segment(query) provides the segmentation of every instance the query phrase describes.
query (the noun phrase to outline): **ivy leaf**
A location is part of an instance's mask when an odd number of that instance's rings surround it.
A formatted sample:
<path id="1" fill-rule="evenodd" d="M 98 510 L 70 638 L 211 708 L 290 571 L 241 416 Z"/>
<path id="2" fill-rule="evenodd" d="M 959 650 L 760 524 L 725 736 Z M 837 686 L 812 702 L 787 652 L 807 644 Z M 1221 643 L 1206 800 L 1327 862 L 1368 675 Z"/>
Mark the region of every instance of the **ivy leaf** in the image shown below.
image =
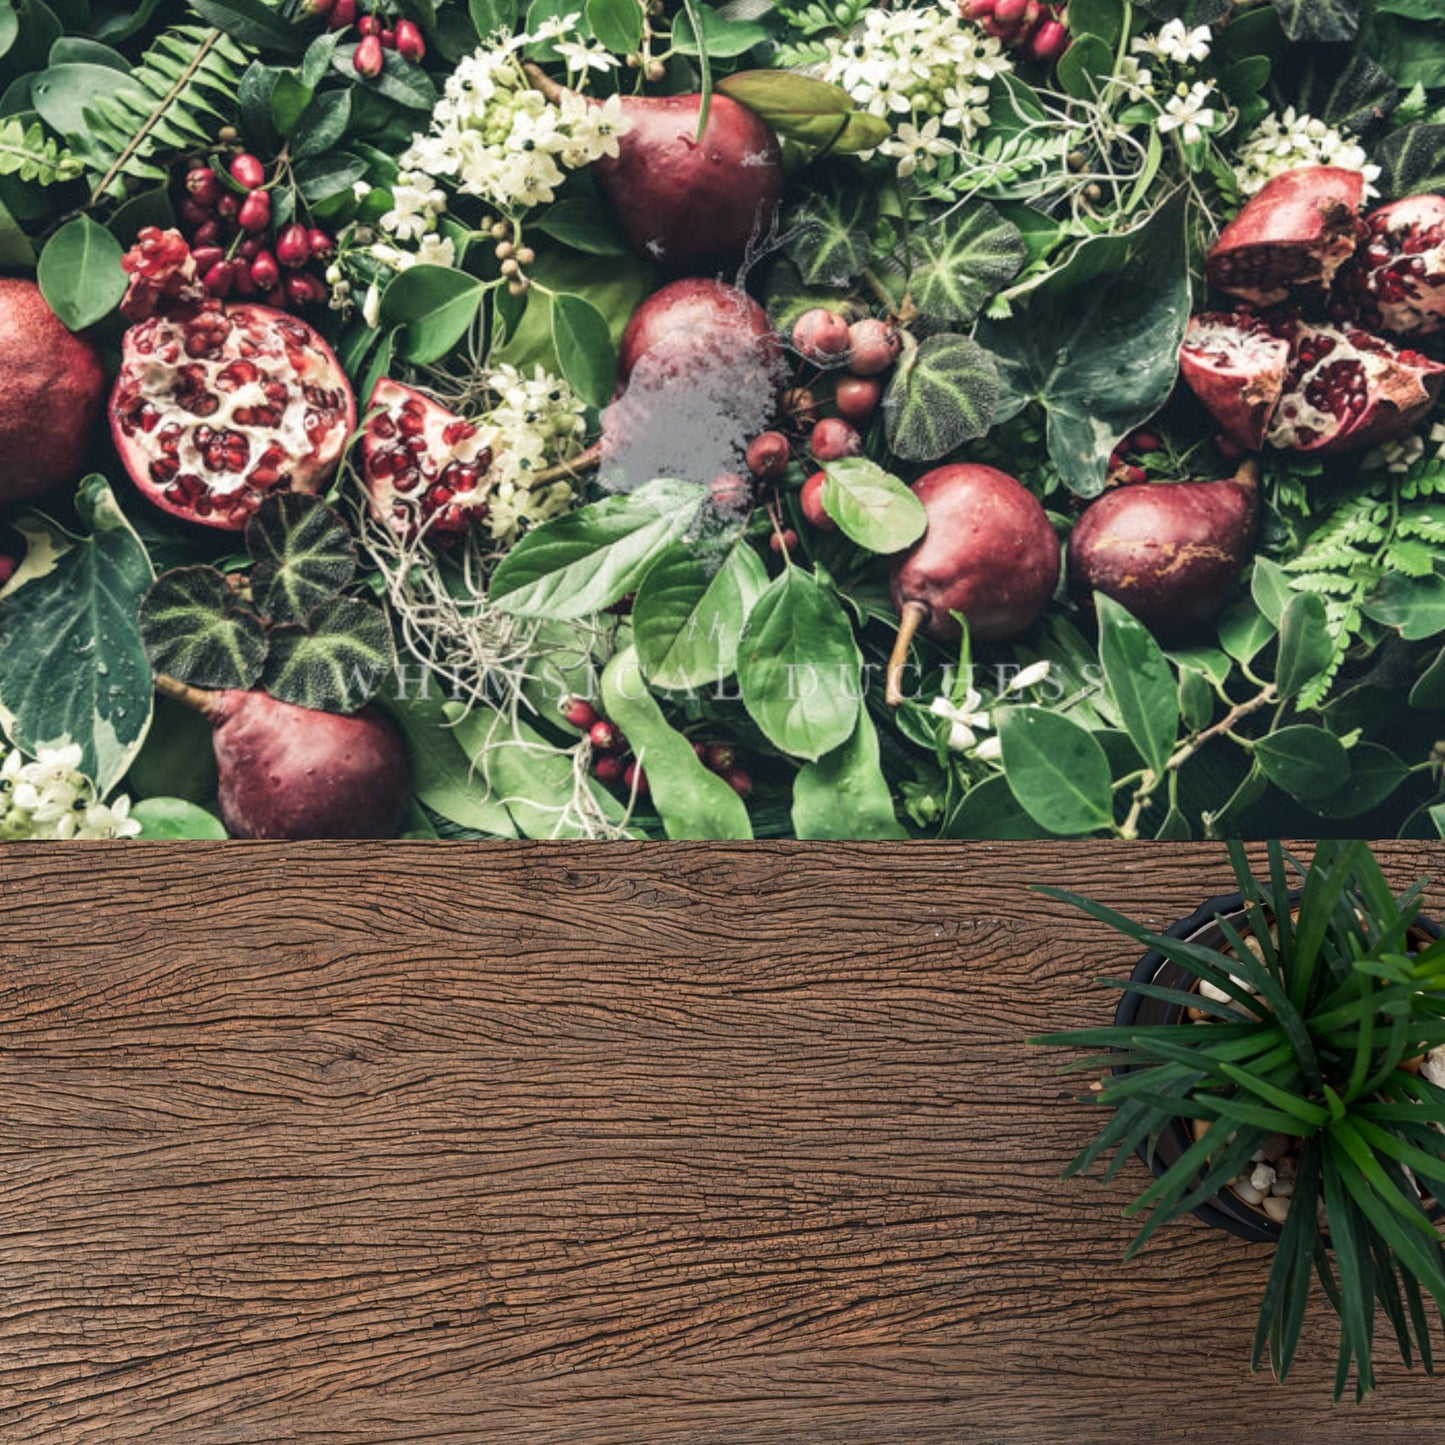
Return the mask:
<path id="1" fill-rule="evenodd" d="M 971 337 L 942 332 L 926 339 L 913 350 L 906 350 L 895 370 L 882 405 L 888 445 L 897 456 L 909 461 L 931 462 L 949 454 L 964 442 L 983 436 L 994 422 L 1000 393 L 999 373 L 993 356 Z"/>
<path id="2" fill-rule="evenodd" d="M 1108 827 L 1113 823 L 1111 775 L 1106 755 L 1094 735 L 1064 715 L 1035 705 L 997 709 L 995 715 L 1005 774 L 1015 798 L 1033 820 L 1052 833 L 1066 836 L 1086 834 Z"/>
<path id="3" fill-rule="evenodd" d="M 391 630 L 382 612 L 372 604 L 355 599 L 336 598 L 317 607 L 302 625 L 290 624 L 270 629 L 270 645 L 263 676 L 263 686 L 274 698 L 300 706 L 338 713 L 351 713 L 363 707 L 381 688 L 396 664 Z"/>
<path id="4" fill-rule="evenodd" d="M 191 566 L 167 571 L 156 581 L 141 604 L 139 618 L 146 654 L 156 672 L 169 674 L 183 682 L 202 688 L 250 688 L 261 675 L 267 651 L 266 632 L 259 618 L 244 606 L 221 572 L 209 566 Z"/>
<path id="5" fill-rule="evenodd" d="M 783 249 L 807 285 L 845 287 L 869 265 L 879 213 L 877 193 L 852 167 L 829 166 L 810 179 L 807 191 L 783 215 L 781 230 L 786 238 Z"/>
<path id="6" fill-rule="evenodd" d="M 1359 30 L 1359 0 L 1272 0 L 1288 38 L 1294 42 L 1311 41 L 1341 43 L 1355 40 Z"/>
<path id="7" fill-rule="evenodd" d="M 920 311 L 931 320 L 957 327 L 970 325 L 987 301 L 1017 274 L 1028 255 L 1021 230 L 985 201 L 969 206 L 961 219 L 954 213 L 909 236 L 906 253 L 901 250 L 897 259 L 909 270 L 909 292 Z"/>
<path id="8" fill-rule="evenodd" d="M 565 620 L 582 617 L 605 609 L 636 589 L 664 549 L 688 528 L 706 494 L 704 487 L 668 479 L 648 483 L 634 492 L 608 497 L 537 527 L 522 538 L 496 569 L 490 591 L 491 600 L 507 612 Z"/>
<path id="9" fill-rule="evenodd" d="M 846 742 L 853 733 L 861 703 L 861 656 L 849 618 L 834 596 L 811 575 L 791 565 L 770 586 L 754 607 L 739 645 L 738 674 L 744 706 L 767 738 L 784 753 L 814 761 Z"/>
<path id="10" fill-rule="evenodd" d="M 908 548 L 924 534 L 928 524 L 923 504 L 905 484 L 868 458 L 857 457 L 827 463 L 824 468 L 825 479 L 822 491 L 823 508 L 844 535 L 861 547 L 880 554 L 890 554 Z"/>
<path id="11" fill-rule="evenodd" d="M 1123 236 L 1097 238 L 1081 245 L 1071 260 L 1033 292 L 1027 311 L 1005 323 L 987 321 L 978 326 L 977 339 L 994 353 L 1003 387 L 997 420 L 1007 420 L 1036 399 L 1046 407 L 1049 454 L 1071 491 L 1088 498 L 1103 490 L 1109 456 L 1117 442 L 1155 413 L 1168 398 L 1176 378 L 1178 353 L 1190 312 L 1190 288 L 1185 243 L 1183 196 L 1168 203 L 1151 220 Z"/>
<path id="12" fill-rule="evenodd" d="M 73 501 L 81 531 L 72 534 L 44 517 L 25 515 L 16 525 L 28 543 L 25 557 L 0 599 L 0 725 L 15 744 L 33 755 L 38 749 L 74 743 L 82 747 L 81 769 L 104 794 L 119 780 L 142 745 L 153 709 L 153 680 L 137 621 L 138 606 L 154 575 L 144 547 L 120 510 L 103 476 L 91 475 L 80 483 Z"/>
<path id="13" fill-rule="evenodd" d="M 295 493 L 275 493 L 267 497 L 245 527 L 245 545 L 254 563 L 250 576 L 255 607 L 274 623 L 301 623 L 322 602 L 338 593 L 355 576 L 356 556 L 349 531 L 338 515 L 319 497 Z"/>
<path id="14" fill-rule="evenodd" d="M 1402 128 L 1386 137 L 1375 150 L 1374 158 L 1383 170 L 1378 184 L 1383 194 L 1391 199 L 1410 195 L 1445 190 L 1445 124 L 1417 124 Z"/>
<path id="15" fill-rule="evenodd" d="M 53 233 L 38 258 L 37 280 L 47 303 L 69 330 L 77 332 L 100 321 L 114 309 L 126 292 L 126 276 L 121 267 L 122 247 L 111 231 L 85 216 L 78 216 Z"/>

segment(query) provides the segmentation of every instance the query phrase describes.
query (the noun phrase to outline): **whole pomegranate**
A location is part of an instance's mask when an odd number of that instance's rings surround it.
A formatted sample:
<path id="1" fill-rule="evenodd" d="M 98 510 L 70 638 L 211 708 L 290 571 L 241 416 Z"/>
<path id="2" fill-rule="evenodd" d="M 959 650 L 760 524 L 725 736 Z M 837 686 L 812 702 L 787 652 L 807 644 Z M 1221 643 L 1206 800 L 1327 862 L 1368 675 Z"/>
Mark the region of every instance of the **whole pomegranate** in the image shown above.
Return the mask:
<path id="1" fill-rule="evenodd" d="M 482 428 L 448 410 L 432 399 L 396 381 L 384 378 L 377 381 L 368 403 L 362 442 L 363 476 L 374 515 L 405 537 L 421 532 L 434 542 L 447 543 L 465 534 L 472 522 L 487 517 L 486 492 L 482 486 L 493 458 Z"/>
<path id="2" fill-rule="evenodd" d="M 1181 481 L 1121 486 L 1105 493 L 1085 509 L 1068 540 L 1068 571 L 1076 588 L 1099 590 L 1120 603 L 1149 628 L 1162 636 L 1176 636 L 1212 618 L 1230 597 L 1251 548 L 1258 507 L 1258 464 L 1251 459 L 1242 465 L 1235 478 L 1219 481 Z"/>
<path id="3" fill-rule="evenodd" d="M 209 301 L 193 309 L 151 316 L 125 332 L 121 367 L 110 401 L 111 430 L 119 454 L 135 484 L 153 503 L 175 516 L 222 530 L 241 531 L 266 495 L 273 491 L 320 492 L 333 472 L 355 423 L 355 403 L 346 375 L 329 347 L 309 324 L 268 306 Z"/>
<path id="4" fill-rule="evenodd" d="M 1365 233 L 1354 260 L 1345 268 L 1339 280 L 1340 299 L 1345 310 L 1364 326 L 1404 337 L 1423 337 L 1445 329 L 1445 197 L 1431 194 L 1408 197 L 1377 209 L 1364 219 Z"/>
<path id="5" fill-rule="evenodd" d="M 1424 418 L 1445 385 L 1445 367 L 1414 351 L 1400 349 L 1361 327 L 1278 319 L 1269 324 L 1275 339 L 1288 341 L 1287 362 L 1281 370 L 1279 346 L 1263 342 L 1251 317 L 1195 317 L 1181 351 L 1181 374 L 1231 439 L 1247 449 L 1257 449 L 1261 439 L 1278 448 L 1325 455 L 1359 451 L 1404 436 Z"/>
<path id="6" fill-rule="evenodd" d="M 403 737 L 386 717 L 370 707 L 348 716 L 290 705 L 258 690 L 208 692 L 162 677 L 156 686 L 200 712 L 212 724 L 221 814 L 228 831 L 237 838 L 268 839 L 383 838 L 395 835 L 411 793 L 411 762 Z"/>
<path id="7" fill-rule="evenodd" d="M 1016 636 L 1037 621 L 1053 594 L 1060 572 L 1060 546 L 1040 501 L 1012 476 L 982 464 L 957 464 L 933 469 L 912 485 L 927 514 L 927 529 L 922 539 L 892 563 L 891 592 L 902 621 L 888 667 L 887 699 L 893 706 L 902 701 L 901 681 L 911 640 L 919 629 L 946 647 L 958 643 L 962 632 L 953 612 L 965 615 L 975 641 L 1005 640 Z"/>
<path id="8" fill-rule="evenodd" d="M 1360 224 L 1357 214 L 1363 196 L 1364 176 L 1358 171 L 1340 167 L 1313 166 L 1294 169 L 1275 177 L 1253 196 L 1222 233 L 1205 260 L 1209 282 L 1220 291 L 1256 306 L 1267 306 L 1297 298 L 1318 298 L 1328 290 L 1336 274 L 1354 255 Z"/>
<path id="9" fill-rule="evenodd" d="M 0 472 L 0 506 L 38 498 L 74 477 L 82 465 L 88 440 L 105 395 L 105 377 L 98 351 L 90 341 L 69 331 L 52 311 L 34 281 L 0 277 L 0 452 L 4 459 Z"/>

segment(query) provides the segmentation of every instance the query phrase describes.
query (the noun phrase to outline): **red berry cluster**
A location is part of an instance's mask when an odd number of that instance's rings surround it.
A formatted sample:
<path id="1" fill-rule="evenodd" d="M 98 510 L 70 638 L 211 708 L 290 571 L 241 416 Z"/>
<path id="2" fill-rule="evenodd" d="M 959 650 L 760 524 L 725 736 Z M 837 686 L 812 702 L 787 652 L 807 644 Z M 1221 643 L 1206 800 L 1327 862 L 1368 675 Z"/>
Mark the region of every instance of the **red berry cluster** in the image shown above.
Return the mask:
<path id="1" fill-rule="evenodd" d="M 358 0 L 307 0 L 306 8 L 311 14 L 325 19 L 328 29 L 335 31 L 347 30 L 355 23 L 361 37 L 353 54 L 353 67 L 362 76 L 370 79 L 380 74 L 384 66 L 386 50 L 395 50 L 405 61 L 420 62 L 427 53 L 425 39 L 418 25 L 410 19 L 400 17 L 390 24 L 374 11 L 358 16 Z"/>
<path id="2" fill-rule="evenodd" d="M 262 161 L 245 151 L 232 158 L 227 168 L 231 179 L 245 191 L 240 195 L 228 187 L 212 166 L 196 166 L 185 175 L 185 196 L 178 209 L 203 285 L 211 295 L 223 299 L 232 295 L 260 300 L 281 310 L 325 303 L 329 291 L 321 276 L 304 268 L 331 255 L 333 242 L 325 232 L 294 222 L 275 234 L 272 227 L 272 201 Z"/>
<path id="3" fill-rule="evenodd" d="M 562 699 L 559 710 L 566 721 L 587 735 L 593 751 L 593 775 L 601 782 L 609 785 L 620 784 L 630 794 L 646 796 L 649 790 L 646 774 L 637 762 L 622 731 L 614 724 L 603 718 L 593 705 L 585 699 L 573 697 Z M 736 750 L 729 746 L 693 743 L 698 756 L 710 768 L 721 775 L 740 795 L 745 797 L 752 791 L 752 780 L 737 764 Z"/>
<path id="4" fill-rule="evenodd" d="M 1037 0 L 959 0 L 963 17 L 975 21 L 988 34 L 1002 40 L 1006 48 L 1022 52 L 1027 59 L 1040 63 L 1052 63 L 1064 54 L 1071 42 L 1067 30 L 1067 9 L 1065 5 Z"/>

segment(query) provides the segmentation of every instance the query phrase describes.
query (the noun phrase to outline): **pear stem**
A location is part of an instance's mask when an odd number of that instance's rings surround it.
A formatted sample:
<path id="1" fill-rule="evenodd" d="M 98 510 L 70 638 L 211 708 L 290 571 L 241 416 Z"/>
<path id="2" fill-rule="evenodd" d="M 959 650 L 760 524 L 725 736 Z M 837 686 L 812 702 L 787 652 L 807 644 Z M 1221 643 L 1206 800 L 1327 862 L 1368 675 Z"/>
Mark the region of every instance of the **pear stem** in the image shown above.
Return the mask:
<path id="1" fill-rule="evenodd" d="M 546 74 L 535 62 L 529 60 L 522 63 L 522 68 L 533 88 L 542 94 L 552 105 L 559 105 L 567 92 L 566 88 Z"/>
<path id="2" fill-rule="evenodd" d="M 910 600 L 903 606 L 899 627 L 887 667 L 885 698 L 888 706 L 895 707 L 903 702 L 902 679 L 907 663 L 908 650 L 919 628 L 929 615 L 929 608 L 919 601 Z"/>
<path id="3" fill-rule="evenodd" d="M 189 707 L 209 720 L 213 720 L 219 706 L 219 698 L 217 693 L 186 684 L 167 674 L 156 674 L 155 687 L 157 692 Z"/>

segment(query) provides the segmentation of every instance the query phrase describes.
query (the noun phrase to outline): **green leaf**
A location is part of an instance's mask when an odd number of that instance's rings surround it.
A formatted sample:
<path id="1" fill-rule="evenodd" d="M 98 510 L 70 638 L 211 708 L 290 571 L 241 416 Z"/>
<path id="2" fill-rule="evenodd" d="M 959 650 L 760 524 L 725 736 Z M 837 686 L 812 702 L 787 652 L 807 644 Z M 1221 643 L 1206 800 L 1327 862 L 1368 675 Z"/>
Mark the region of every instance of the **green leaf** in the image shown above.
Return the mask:
<path id="1" fill-rule="evenodd" d="M 1076 39 L 1058 62 L 1057 73 L 1060 86 L 1067 94 L 1081 100 L 1090 100 L 1101 94 L 1113 70 L 1113 54 L 1111 48 L 1095 35 L 1075 31 Z"/>
<path id="2" fill-rule="evenodd" d="M 393 49 L 384 52 L 382 71 L 372 79 L 360 80 L 354 67 L 355 45 L 340 45 L 333 56 L 332 68 L 365 91 L 370 91 L 406 109 L 414 111 L 431 111 L 437 102 L 437 91 L 430 74 L 419 65 L 404 59 Z"/>
<path id="3" fill-rule="evenodd" d="M 231 36 L 243 45 L 262 50 L 270 49 L 290 54 L 299 53 L 305 45 L 305 36 L 282 20 L 279 14 L 258 0 L 186 0 L 187 5 L 204 19 Z"/>
<path id="4" fill-rule="evenodd" d="M 1362 607 L 1367 616 L 1396 629 L 1407 642 L 1425 639 L 1445 631 L 1445 576 L 1433 573 L 1417 578 L 1406 577 L 1396 571 L 1385 574 L 1373 597 Z"/>
<path id="5" fill-rule="evenodd" d="M 1348 778 L 1350 767 L 1348 754 L 1339 740 L 1323 728 L 1298 723 L 1267 735 L 1255 744 L 1254 755 L 1271 781 L 1293 797 L 1307 803 L 1316 798 L 1324 798 L 1339 789 L 1342 779 Z"/>
<path id="6" fill-rule="evenodd" d="M 350 123 L 352 110 L 352 92 L 348 90 L 326 92 L 316 97 L 302 114 L 293 134 L 290 148 L 293 162 L 301 162 L 328 156 L 340 142 Z"/>
<path id="7" fill-rule="evenodd" d="M 635 648 L 628 647 L 615 654 L 604 669 L 601 680 L 602 704 L 608 719 L 622 729 L 647 776 L 650 798 L 670 839 L 751 839 L 752 829 L 744 801 L 723 778 L 707 769 L 686 737 L 671 727 L 643 680 Z"/>
<path id="8" fill-rule="evenodd" d="M 1101 592 L 1095 596 L 1100 628 L 1100 658 L 1109 690 L 1117 705 L 1126 731 L 1155 777 L 1160 779 L 1177 740 L 1180 719 L 1178 685 L 1167 660 L 1151 633 L 1122 606 Z"/>
<path id="9" fill-rule="evenodd" d="M 290 137 L 311 101 L 313 94 L 313 87 L 306 85 L 293 72 L 283 71 L 276 79 L 270 94 L 271 117 L 274 128 L 281 137 Z"/>
<path id="10" fill-rule="evenodd" d="M 888 124 L 866 113 L 855 110 L 850 96 L 838 86 L 793 72 L 780 70 L 750 70 L 729 75 L 717 82 L 717 90 L 756 112 L 777 134 L 809 146 L 826 148 L 835 153 L 856 152 L 874 149 L 892 133 Z"/>
<path id="11" fill-rule="evenodd" d="M 817 760 L 806 764 L 795 776 L 791 814 L 795 836 L 802 840 L 901 839 L 910 836 L 896 817 L 891 790 L 881 768 L 877 732 L 866 708 L 861 708 L 850 740 Z"/>
<path id="12" fill-rule="evenodd" d="M 378 607 L 357 599 L 337 598 L 317 606 L 303 625 L 289 624 L 272 628 L 263 681 L 264 689 L 279 700 L 322 711 L 352 713 L 364 706 L 383 686 L 396 665 L 390 626 Z"/>
<path id="13" fill-rule="evenodd" d="M 510 36 L 515 27 L 520 5 L 514 0 L 469 0 L 469 13 L 479 35 L 484 41 L 495 35 L 504 33 Z"/>
<path id="14" fill-rule="evenodd" d="M 304 197 L 310 205 L 315 206 L 342 196 L 349 196 L 355 181 L 364 178 L 367 168 L 362 159 L 344 152 L 298 160 L 293 168 L 293 176 Z"/>
<path id="15" fill-rule="evenodd" d="M 138 802 L 130 809 L 130 817 L 142 824 L 141 832 L 136 837 L 141 840 L 199 840 L 216 841 L 225 840 L 228 836 L 219 818 L 193 803 L 181 798 L 165 797 L 149 797 Z"/>
<path id="16" fill-rule="evenodd" d="M 1329 632 L 1323 599 L 1314 593 L 1299 593 L 1291 597 L 1281 617 L 1275 681 L 1281 699 L 1291 697 L 1303 691 L 1328 668 L 1334 657 L 1334 645 Z"/>
<path id="17" fill-rule="evenodd" d="M 994 423 L 999 396 L 999 377 L 994 358 L 972 338 L 949 333 L 932 335 L 914 349 L 906 349 L 892 376 L 882 405 L 888 444 L 896 455 L 906 460 L 928 462 L 942 458 L 966 441 L 983 436 Z"/>
<path id="18" fill-rule="evenodd" d="M 770 38 L 767 29 L 752 21 L 727 19 L 709 4 L 696 7 L 701 18 L 707 55 L 719 59 L 731 59 L 744 54 Z M 691 18 L 686 12 L 679 12 L 675 18 L 672 33 L 672 45 L 680 55 L 699 55 L 699 46 Z"/>
<path id="19" fill-rule="evenodd" d="M 319 497 L 296 493 L 274 493 L 266 498 L 246 526 L 245 545 L 255 565 L 250 574 L 255 605 L 263 615 L 275 623 L 301 623 L 322 602 L 335 595 L 350 582 L 356 571 L 356 553 L 346 523 Z"/>
<path id="20" fill-rule="evenodd" d="M 77 216 L 51 235 L 40 256 L 36 278 L 49 306 L 71 331 L 79 331 L 102 320 L 116 307 L 127 289 L 126 277 L 121 268 L 122 247 L 110 231 L 86 216 Z"/>
<path id="21" fill-rule="evenodd" d="M 1311 800 L 1311 810 L 1323 817 L 1335 819 L 1352 817 L 1375 808 L 1410 776 L 1410 771 L 1400 758 L 1387 748 L 1370 742 L 1360 742 L 1348 751 L 1349 778 L 1328 794 Z"/>
<path id="22" fill-rule="evenodd" d="M 1226 653 L 1243 663 L 1249 663 L 1275 635 L 1276 629 L 1250 600 L 1242 599 L 1226 609 L 1221 618 L 1218 627 L 1220 643 Z"/>
<path id="23" fill-rule="evenodd" d="M 919 540 L 927 529 L 927 515 L 921 502 L 908 487 L 868 458 L 854 457 L 824 464 L 823 508 L 845 536 L 862 548 L 885 555 L 901 551 Z"/>
<path id="24" fill-rule="evenodd" d="M 405 360 L 422 366 L 439 360 L 461 342 L 475 321 L 487 287 L 461 270 L 420 263 L 395 276 L 381 297 L 380 320 L 381 327 L 402 326 L 401 352 Z"/>
<path id="25" fill-rule="evenodd" d="M 1384 138 L 1376 149 L 1374 159 L 1383 167 L 1379 184 L 1384 195 L 1391 198 L 1445 190 L 1445 124 L 1429 123 L 1405 126 Z"/>
<path id="26" fill-rule="evenodd" d="M 606 318 L 582 296 L 558 292 L 551 297 L 552 336 L 564 378 L 581 398 L 594 407 L 605 407 L 615 390 L 617 360 Z"/>
<path id="27" fill-rule="evenodd" d="M 1050 837 L 1049 831 L 1043 828 L 1022 808 L 1003 774 L 987 778 L 970 789 L 954 814 L 948 817 L 941 835 L 953 839 L 1030 840 Z"/>
<path id="28" fill-rule="evenodd" d="M 1190 314 L 1190 286 L 1185 244 L 1185 214 L 1181 195 L 1132 232 L 1084 241 L 1070 260 L 1033 291 L 1026 312 L 1007 321 L 984 321 L 976 337 L 995 357 L 1003 389 L 997 419 L 1006 420 L 1035 400 L 1046 407 L 1049 454 L 1071 491 L 1088 498 L 1103 490 L 1109 455 L 1118 441 L 1155 414 L 1167 400 L 1176 379 L 1178 352 Z"/>
<path id="29" fill-rule="evenodd" d="M 741 538 L 718 561 L 685 542 L 674 542 L 663 552 L 641 581 L 632 611 L 635 641 L 642 669 L 652 687 L 680 691 L 719 682 L 736 668 L 738 643 L 749 613 L 768 585 L 767 571 L 754 549 Z"/>
<path id="30" fill-rule="evenodd" d="M 1191 733 L 1201 731 L 1212 722 L 1216 708 L 1216 695 L 1207 678 L 1202 674 L 1190 668 L 1181 668 L 1179 675 L 1179 711 L 1185 726 Z"/>
<path id="31" fill-rule="evenodd" d="M 607 49 L 623 56 L 634 55 L 639 52 L 644 24 L 644 12 L 637 0 L 587 0 L 585 10 L 587 21 L 594 35 Z"/>
<path id="32" fill-rule="evenodd" d="M 921 312 L 932 320 L 959 328 L 973 323 L 986 302 L 1018 273 L 1028 254 L 1021 231 L 987 202 L 974 202 L 961 213 L 952 211 L 923 230 L 909 233 L 905 255 L 909 273 L 909 292 Z"/>
<path id="33" fill-rule="evenodd" d="M 784 212 L 781 223 L 785 254 L 794 263 L 805 285 L 844 287 L 868 267 L 879 216 L 877 193 L 856 171 L 856 162 L 811 168 L 806 178 L 806 186 L 798 200 Z"/>
<path id="34" fill-rule="evenodd" d="M 1297 42 L 1315 41 L 1329 43 L 1343 43 L 1353 41 L 1359 32 L 1359 0 L 1272 0 L 1289 40 Z"/>
<path id="35" fill-rule="evenodd" d="M 530 222 L 531 227 L 576 250 L 592 256 L 622 256 L 628 254 L 628 246 L 613 216 L 597 195 L 565 195 L 538 213 Z M 506 295 L 505 290 L 499 290 L 498 295 Z"/>
<path id="36" fill-rule="evenodd" d="M 139 621 L 146 654 L 155 672 L 166 673 L 194 686 L 213 689 L 250 688 L 260 676 L 268 649 L 262 621 L 242 603 L 222 573 L 210 566 L 191 566 L 167 571 L 155 582 L 140 605 Z"/>
<path id="37" fill-rule="evenodd" d="M 1256 604 L 1267 619 L 1278 628 L 1285 609 L 1294 594 L 1289 576 L 1282 567 L 1262 555 L 1254 560 L 1251 583 L 1251 593 Z"/>
<path id="38" fill-rule="evenodd" d="M 426 696 L 397 699 L 394 687 L 390 689 L 390 712 L 404 732 L 412 762 L 414 796 L 440 816 L 461 826 L 497 837 L 515 837 L 518 831 L 504 803 L 489 795 L 485 780 L 477 774 L 441 699 Z"/>
<path id="39" fill-rule="evenodd" d="M 848 616 L 835 598 L 812 576 L 791 565 L 766 590 L 753 609 L 740 643 L 737 670 L 745 708 L 769 741 L 791 755 L 815 761 L 845 743 L 853 733 L 861 703 L 861 655 Z"/>
<path id="40" fill-rule="evenodd" d="M 82 751 L 81 769 L 104 794 L 121 778 L 144 740 L 153 707 L 152 675 L 139 632 L 138 609 L 153 576 L 144 547 L 122 514 L 104 478 L 94 474 L 80 482 L 74 501 L 81 532 L 73 535 L 47 519 L 29 514 L 15 524 L 28 543 L 25 558 L 0 599 L 0 725 L 12 741 L 32 756 L 41 748 L 80 744 Z"/>
<path id="41" fill-rule="evenodd" d="M 1070 0 L 1069 21 L 1070 27 L 1075 34 L 1085 34 L 1095 36 L 1111 46 L 1117 45 L 1124 32 L 1126 8 L 1123 0 Z"/>
<path id="42" fill-rule="evenodd" d="M 635 590 L 666 547 L 686 531 L 707 493 L 704 487 L 665 478 L 647 484 L 634 492 L 608 497 L 537 527 L 522 538 L 496 569 L 490 591 L 491 600 L 507 612 L 563 619 L 578 618 L 601 611 Z"/>
<path id="43" fill-rule="evenodd" d="M 997 709 L 995 715 L 1005 774 L 1015 798 L 1034 820 L 1053 833 L 1066 836 L 1086 834 L 1112 826 L 1113 820 L 1111 777 L 1108 761 L 1095 736 L 1068 718 L 1035 705 Z"/>

